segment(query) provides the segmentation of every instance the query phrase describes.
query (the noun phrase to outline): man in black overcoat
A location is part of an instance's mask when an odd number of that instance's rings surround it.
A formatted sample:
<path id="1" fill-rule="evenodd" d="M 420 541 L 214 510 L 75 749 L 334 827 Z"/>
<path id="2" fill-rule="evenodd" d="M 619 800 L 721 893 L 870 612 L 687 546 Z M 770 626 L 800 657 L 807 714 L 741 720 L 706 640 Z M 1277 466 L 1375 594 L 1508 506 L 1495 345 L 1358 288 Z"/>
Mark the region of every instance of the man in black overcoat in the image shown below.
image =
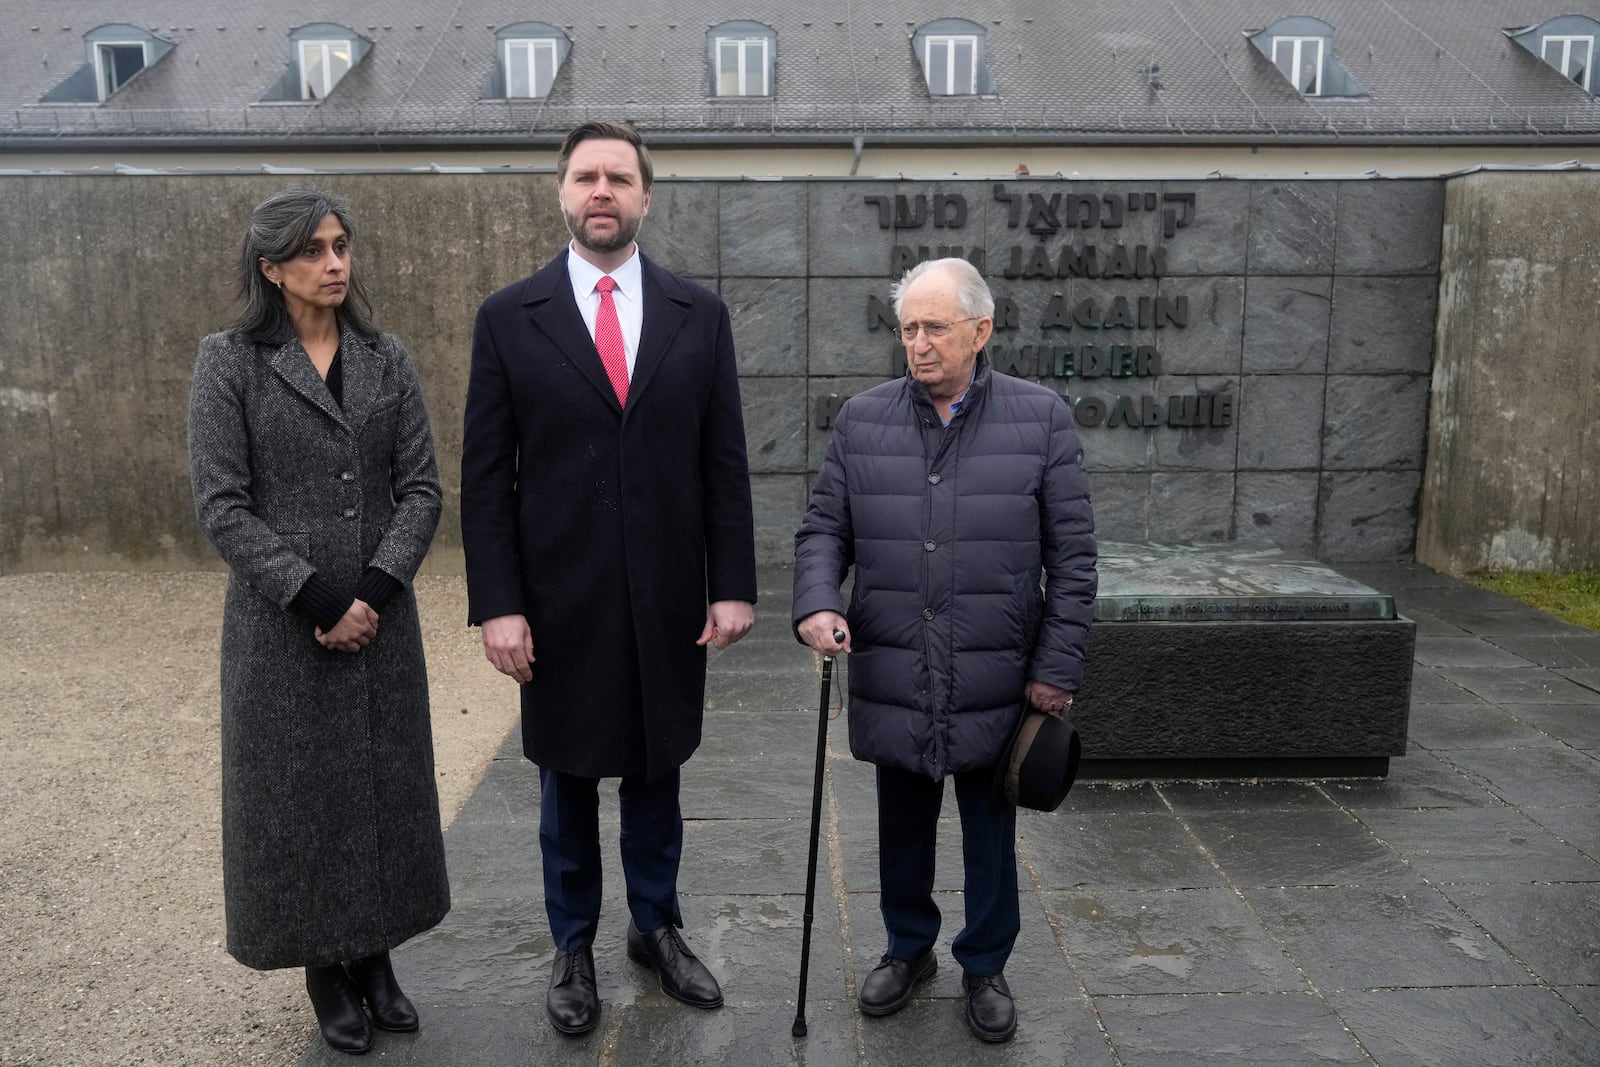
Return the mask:
<path id="1" fill-rule="evenodd" d="M 701 741 L 706 645 L 726 648 L 750 630 L 756 593 L 752 511 L 742 416 L 729 314 L 718 296 L 653 264 L 633 241 L 650 202 L 652 170 L 647 149 L 631 127 L 592 121 L 568 134 L 557 161 L 559 199 L 573 241 L 543 269 L 485 299 L 476 319 L 463 438 L 461 509 L 471 624 L 481 625 L 486 656 L 497 669 L 520 682 L 524 752 L 540 768 L 543 877 L 548 917 L 557 951 L 545 1004 L 553 1025 L 564 1034 L 588 1032 L 600 1019 L 592 947 L 602 901 L 597 781 L 620 777 L 621 849 L 630 915 L 626 946 L 632 959 L 657 972 L 664 992 L 698 1008 L 721 1006 L 721 988 L 681 937 L 676 882 L 682 839 L 678 771 Z"/>

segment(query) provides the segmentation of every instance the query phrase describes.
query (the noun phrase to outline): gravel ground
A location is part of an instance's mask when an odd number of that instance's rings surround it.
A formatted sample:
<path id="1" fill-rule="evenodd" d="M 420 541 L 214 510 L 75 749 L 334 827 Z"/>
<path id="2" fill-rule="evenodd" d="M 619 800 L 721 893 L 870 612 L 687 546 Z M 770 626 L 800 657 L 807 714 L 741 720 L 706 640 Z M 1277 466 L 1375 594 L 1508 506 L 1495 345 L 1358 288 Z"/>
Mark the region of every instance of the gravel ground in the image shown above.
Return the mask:
<path id="1" fill-rule="evenodd" d="M 317 1034 L 299 970 L 255 972 L 237 963 L 225 952 L 220 857 L 218 643 L 224 577 L 217 573 L 152 574 L 84 573 L 0 577 L 0 834 L 0 1064 L 293 1064 Z M 448 826 L 516 719 L 514 688 L 483 660 L 476 633 L 465 628 L 465 586 L 460 578 L 424 577 L 417 584 L 428 657 L 440 799 Z"/>

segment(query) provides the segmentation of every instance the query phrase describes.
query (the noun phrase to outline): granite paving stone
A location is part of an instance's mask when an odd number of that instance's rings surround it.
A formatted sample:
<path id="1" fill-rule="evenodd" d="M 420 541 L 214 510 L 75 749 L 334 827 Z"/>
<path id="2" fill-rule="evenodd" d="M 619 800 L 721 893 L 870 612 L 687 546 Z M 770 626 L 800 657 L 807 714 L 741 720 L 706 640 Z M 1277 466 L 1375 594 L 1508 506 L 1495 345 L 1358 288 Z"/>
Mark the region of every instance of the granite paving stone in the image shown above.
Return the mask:
<path id="1" fill-rule="evenodd" d="M 1536 806 L 1521 809 L 1525 815 L 1592 859 L 1600 863 L 1600 819 L 1596 819 L 1593 809 L 1580 806 L 1552 807 L 1540 807 Z"/>
<path id="2" fill-rule="evenodd" d="M 1437 671 L 1417 665 L 1413 670 L 1410 700 L 1413 706 L 1421 704 L 1457 704 L 1470 703 L 1484 699 L 1464 689 L 1458 684 L 1447 679 Z"/>
<path id="3" fill-rule="evenodd" d="M 1332 807 L 1332 802 L 1318 784 L 1303 782 L 1254 780 L 1250 781 L 1175 781 L 1159 783 L 1159 792 L 1177 813 L 1191 813 L 1227 811 L 1244 811 L 1267 812 Z"/>
<path id="4" fill-rule="evenodd" d="M 1503 704 L 1600 704 L 1600 693 L 1543 668 L 1439 667 L 1438 674 L 1447 681 L 1485 700 Z"/>
<path id="5" fill-rule="evenodd" d="M 1415 659 L 1418 664 L 1434 668 L 1449 667 L 1528 667 L 1537 665 L 1507 650 L 1473 637 L 1449 637 L 1418 634 L 1415 647 Z"/>
<path id="6" fill-rule="evenodd" d="M 1412 743 L 1434 751 L 1447 751 L 1455 749 L 1500 749 L 1517 746 L 1561 743 L 1558 739 L 1534 725 L 1524 717 L 1492 704 L 1413 704 L 1408 721 L 1408 736 Z"/>
<path id="7" fill-rule="evenodd" d="M 1556 672 L 1563 677 L 1587 689 L 1600 693 L 1600 668 L 1563 668 Z"/>
<path id="8" fill-rule="evenodd" d="M 1460 751 L 1449 753 L 1449 761 L 1480 779 L 1492 790 L 1511 804 L 1530 807 L 1593 806 L 1600 801 L 1600 758 L 1564 747 L 1526 747 L 1498 752 Z"/>
<path id="9" fill-rule="evenodd" d="M 1562 998 L 1572 1005 L 1593 1025 L 1600 1027 L 1600 984 L 1594 985 L 1566 985 L 1557 987 L 1557 991 Z"/>
<path id="10" fill-rule="evenodd" d="M 1041 889 L 1172 889 L 1223 886 L 1223 876 L 1207 858 L 1179 819 L 1169 814 L 1106 815 L 1073 813 L 1069 818 L 1049 825 L 1048 829 L 1032 821 L 1019 825 L 1019 858 Z"/>
<path id="11" fill-rule="evenodd" d="M 1505 635 L 1491 637 L 1490 643 L 1540 666 L 1551 668 L 1600 668 L 1600 633 L 1583 634 Z"/>
<path id="12" fill-rule="evenodd" d="M 1469 631 L 1442 621 L 1436 614 L 1418 609 L 1406 607 L 1400 610 L 1401 616 L 1412 620 L 1417 626 L 1417 636 L 1444 637 L 1473 637 Z M 1386 587 L 1377 586 L 1381 589 Z"/>
<path id="13" fill-rule="evenodd" d="M 1284 1067 L 1291 1064 L 1370 1064 L 1325 1001 L 1306 993 L 1178 994 L 1096 998 L 1096 1009 L 1124 1065 L 1139 1067 Z"/>
<path id="14" fill-rule="evenodd" d="M 1600 865 L 1555 837 L 1520 811 L 1501 809 L 1436 809 L 1420 811 L 1373 810 L 1362 813 L 1361 820 L 1377 836 L 1399 852 L 1413 868 L 1432 881 L 1439 883 L 1468 881 L 1510 883 L 1576 881 L 1600 882 Z"/>
<path id="15" fill-rule="evenodd" d="M 1487 806 L 1501 802 L 1479 780 L 1437 755 L 1413 747 L 1404 758 L 1391 760 L 1389 776 L 1381 779 L 1358 779 L 1330 781 L 1324 787 L 1335 802 L 1358 812 L 1368 808 L 1436 808 L 1440 807 Z"/>
<path id="16" fill-rule="evenodd" d="M 1507 713 L 1532 726 L 1551 738 L 1576 748 L 1586 750 L 1600 749 L 1600 704 L 1521 704 L 1509 703 L 1503 706 Z"/>
<path id="17" fill-rule="evenodd" d="M 1244 892 L 1264 928 L 1321 991 L 1403 986 L 1513 985 L 1533 982 L 1529 974 L 1435 889 L 1418 880 L 1410 884 L 1391 887 L 1346 886 L 1255 888 Z"/>
<path id="18" fill-rule="evenodd" d="M 1472 608 L 1451 611 L 1451 622 L 1475 635 L 1497 640 L 1502 637 L 1514 637 L 1548 635 L 1553 636 L 1581 636 L 1591 633 L 1555 617 L 1520 605 L 1504 609 Z"/>
<path id="19" fill-rule="evenodd" d="M 1305 986 L 1291 962 L 1264 932 L 1261 924 L 1235 892 L 1224 887 L 1168 891 L 1089 890 L 1044 892 L 1045 906 L 1057 923 L 1070 956 L 1090 994 L 1295 991 Z"/>
<path id="20" fill-rule="evenodd" d="M 885 1018 L 860 1018 L 861 1062 L 886 1067 L 922 1067 L 933 1062 L 1032 1065 L 1044 1063 L 1071 1063 L 1075 1067 L 1113 1063 L 1084 1001 L 1077 999 L 1030 997 L 1015 989 L 1018 1023 L 1015 1039 L 1006 1044 L 981 1047 L 965 1025 L 962 1002 L 951 999 L 914 998 L 904 1010 Z"/>
<path id="21" fill-rule="evenodd" d="M 1591 1067 L 1600 1060 L 1600 1033 L 1547 988 L 1404 989 L 1334 994 L 1330 999 L 1378 1064 L 1414 1067 Z"/>
<path id="22" fill-rule="evenodd" d="M 1451 900 L 1545 983 L 1587 985 L 1600 984 L 1600 885 L 1592 881 L 1560 884 L 1529 883 L 1517 887 L 1515 892 L 1485 883 L 1447 885 L 1440 888 Z"/>
<path id="23" fill-rule="evenodd" d="M 1076 814 L 1139 814 L 1164 813 L 1169 809 L 1156 783 L 1145 781 L 1086 781 L 1081 779 L 1072 788 L 1058 813 L 1049 814 L 1019 810 L 1019 829 L 1025 829 L 1031 822 Z"/>
<path id="24" fill-rule="evenodd" d="M 1402 861 L 1348 814 L 1337 809 L 1265 813 L 1247 812 L 1189 816 L 1186 821 L 1228 877 L 1239 887 L 1299 885 L 1388 884 L 1409 878 Z"/>

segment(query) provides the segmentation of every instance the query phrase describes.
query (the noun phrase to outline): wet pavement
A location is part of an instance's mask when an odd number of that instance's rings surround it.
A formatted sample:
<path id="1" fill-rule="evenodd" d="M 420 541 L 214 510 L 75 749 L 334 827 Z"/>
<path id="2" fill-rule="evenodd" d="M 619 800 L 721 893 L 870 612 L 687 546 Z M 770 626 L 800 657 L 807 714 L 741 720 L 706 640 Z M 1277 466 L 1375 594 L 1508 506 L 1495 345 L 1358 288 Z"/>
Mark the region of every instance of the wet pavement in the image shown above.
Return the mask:
<path id="1" fill-rule="evenodd" d="M 788 633 L 788 571 L 765 573 L 756 631 L 710 663 L 705 744 L 684 770 L 685 850 L 680 883 L 686 938 L 722 981 L 727 1005 L 711 1013 L 677 1005 L 623 951 L 627 914 L 615 849 L 616 797 L 602 789 L 608 886 L 595 955 L 604 1013 L 598 1029 L 576 1040 L 555 1033 L 541 1007 L 553 951 L 543 912 L 537 840 L 537 776 L 514 730 L 446 836 L 455 906 L 445 923 L 395 952 L 396 969 L 425 1019 L 419 1035 L 379 1034 L 372 1056 L 402 1065 L 601 1064 L 869 1064 L 978 1063 L 1264 1067 L 1307 1064 L 1595 1067 L 1600 1053 L 1600 635 L 1414 565 L 1340 565 L 1337 570 L 1393 596 L 1419 627 L 1407 756 L 1392 759 L 1388 779 L 1080 782 L 1059 812 L 1019 816 L 1023 930 L 1006 972 L 1020 1011 L 1013 1043 L 985 1047 L 967 1031 L 949 939 L 961 923 L 959 827 L 948 790 L 936 888 L 945 919 L 937 974 L 899 1015 L 870 1020 L 856 1010 L 853 995 L 885 946 L 876 895 L 876 831 L 871 768 L 849 758 L 844 721 L 830 723 L 805 1039 L 792 1038 L 801 939 L 819 680 L 817 661 Z M 316 1042 L 303 1064 L 350 1062 Z"/>

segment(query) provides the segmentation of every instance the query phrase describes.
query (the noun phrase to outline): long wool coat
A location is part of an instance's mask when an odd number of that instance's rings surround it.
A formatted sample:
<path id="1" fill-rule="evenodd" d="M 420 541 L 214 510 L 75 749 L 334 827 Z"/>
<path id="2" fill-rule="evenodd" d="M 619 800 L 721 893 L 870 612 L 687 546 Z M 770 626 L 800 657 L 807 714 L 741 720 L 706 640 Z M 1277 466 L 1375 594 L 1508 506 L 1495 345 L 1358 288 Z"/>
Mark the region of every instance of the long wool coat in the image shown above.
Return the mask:
<path id="1" fill-rule="evenodd" d="M 347 330 L 341 339 L 343 408 L 336 404 L 299 343 L 276 347 L 223 333 L 201 343 L 193 380 L 189 424 L 191 469 L 198 519 L 230 568 L 222 633 L 222 830 L 228 949 L 241 962 L 259 969 L 335 963 L 383 951 L 438 923 L 450 908 L 432 752 L 427 683 L 416 603 L 409 585 L 437 527 L 441 498 L 429 426 L 413 365 L 403 347 L 389 335 L 368 341 Z M 314 623 L 286 609 L 313 571 L 339 591 L 352 591 L 366 567 L 376 566 L 406 585 L 382 610 L 377 638 L 358 655 L 325 650 L 313 637 Z"/>
<path id="2" fill-rule="evenodd" d="M 870 389 L 848 400 L 840 412 L 796 541 L 793 622 L 823 609 L 845 613 L 851 628 L 849 737 L 852 753 L 860 759 L 935 777 L 993 766 L 1020 715 L 1025 684 L 1033 679 L 1071 691 L 1079 689 L 1097 582 L 1093 518 L 1079 440 L 1064 399 L 1044 387 L 994 371 L 981 355 L 972 385 L 951 425 L 944 428 L 922 385 L 908 376 Z M 856 570 L 848 612 L 841 601 L 840 584 L 852 563 Z"/>
<path id="3" fill-rule="evenodd" d="M 705 649 L 696 646 L 710 600 L 756 600 L 753 519 L 739 391 L 728 311 L 718 296 L 643 259 L 644 319 L 625 411 L 619 404 L 575 300 L 563 252 L 539 272 L 488 297 L 476 318 L 463 440 L 462 515 L 471 624 L 511 613 L 527 617 L 534 648 L 533 680 L 521 688 L 524 753 L 543 768 L 588 777 L 666 774 L 690 758 L 701 737 L 705 671 Z"/>

